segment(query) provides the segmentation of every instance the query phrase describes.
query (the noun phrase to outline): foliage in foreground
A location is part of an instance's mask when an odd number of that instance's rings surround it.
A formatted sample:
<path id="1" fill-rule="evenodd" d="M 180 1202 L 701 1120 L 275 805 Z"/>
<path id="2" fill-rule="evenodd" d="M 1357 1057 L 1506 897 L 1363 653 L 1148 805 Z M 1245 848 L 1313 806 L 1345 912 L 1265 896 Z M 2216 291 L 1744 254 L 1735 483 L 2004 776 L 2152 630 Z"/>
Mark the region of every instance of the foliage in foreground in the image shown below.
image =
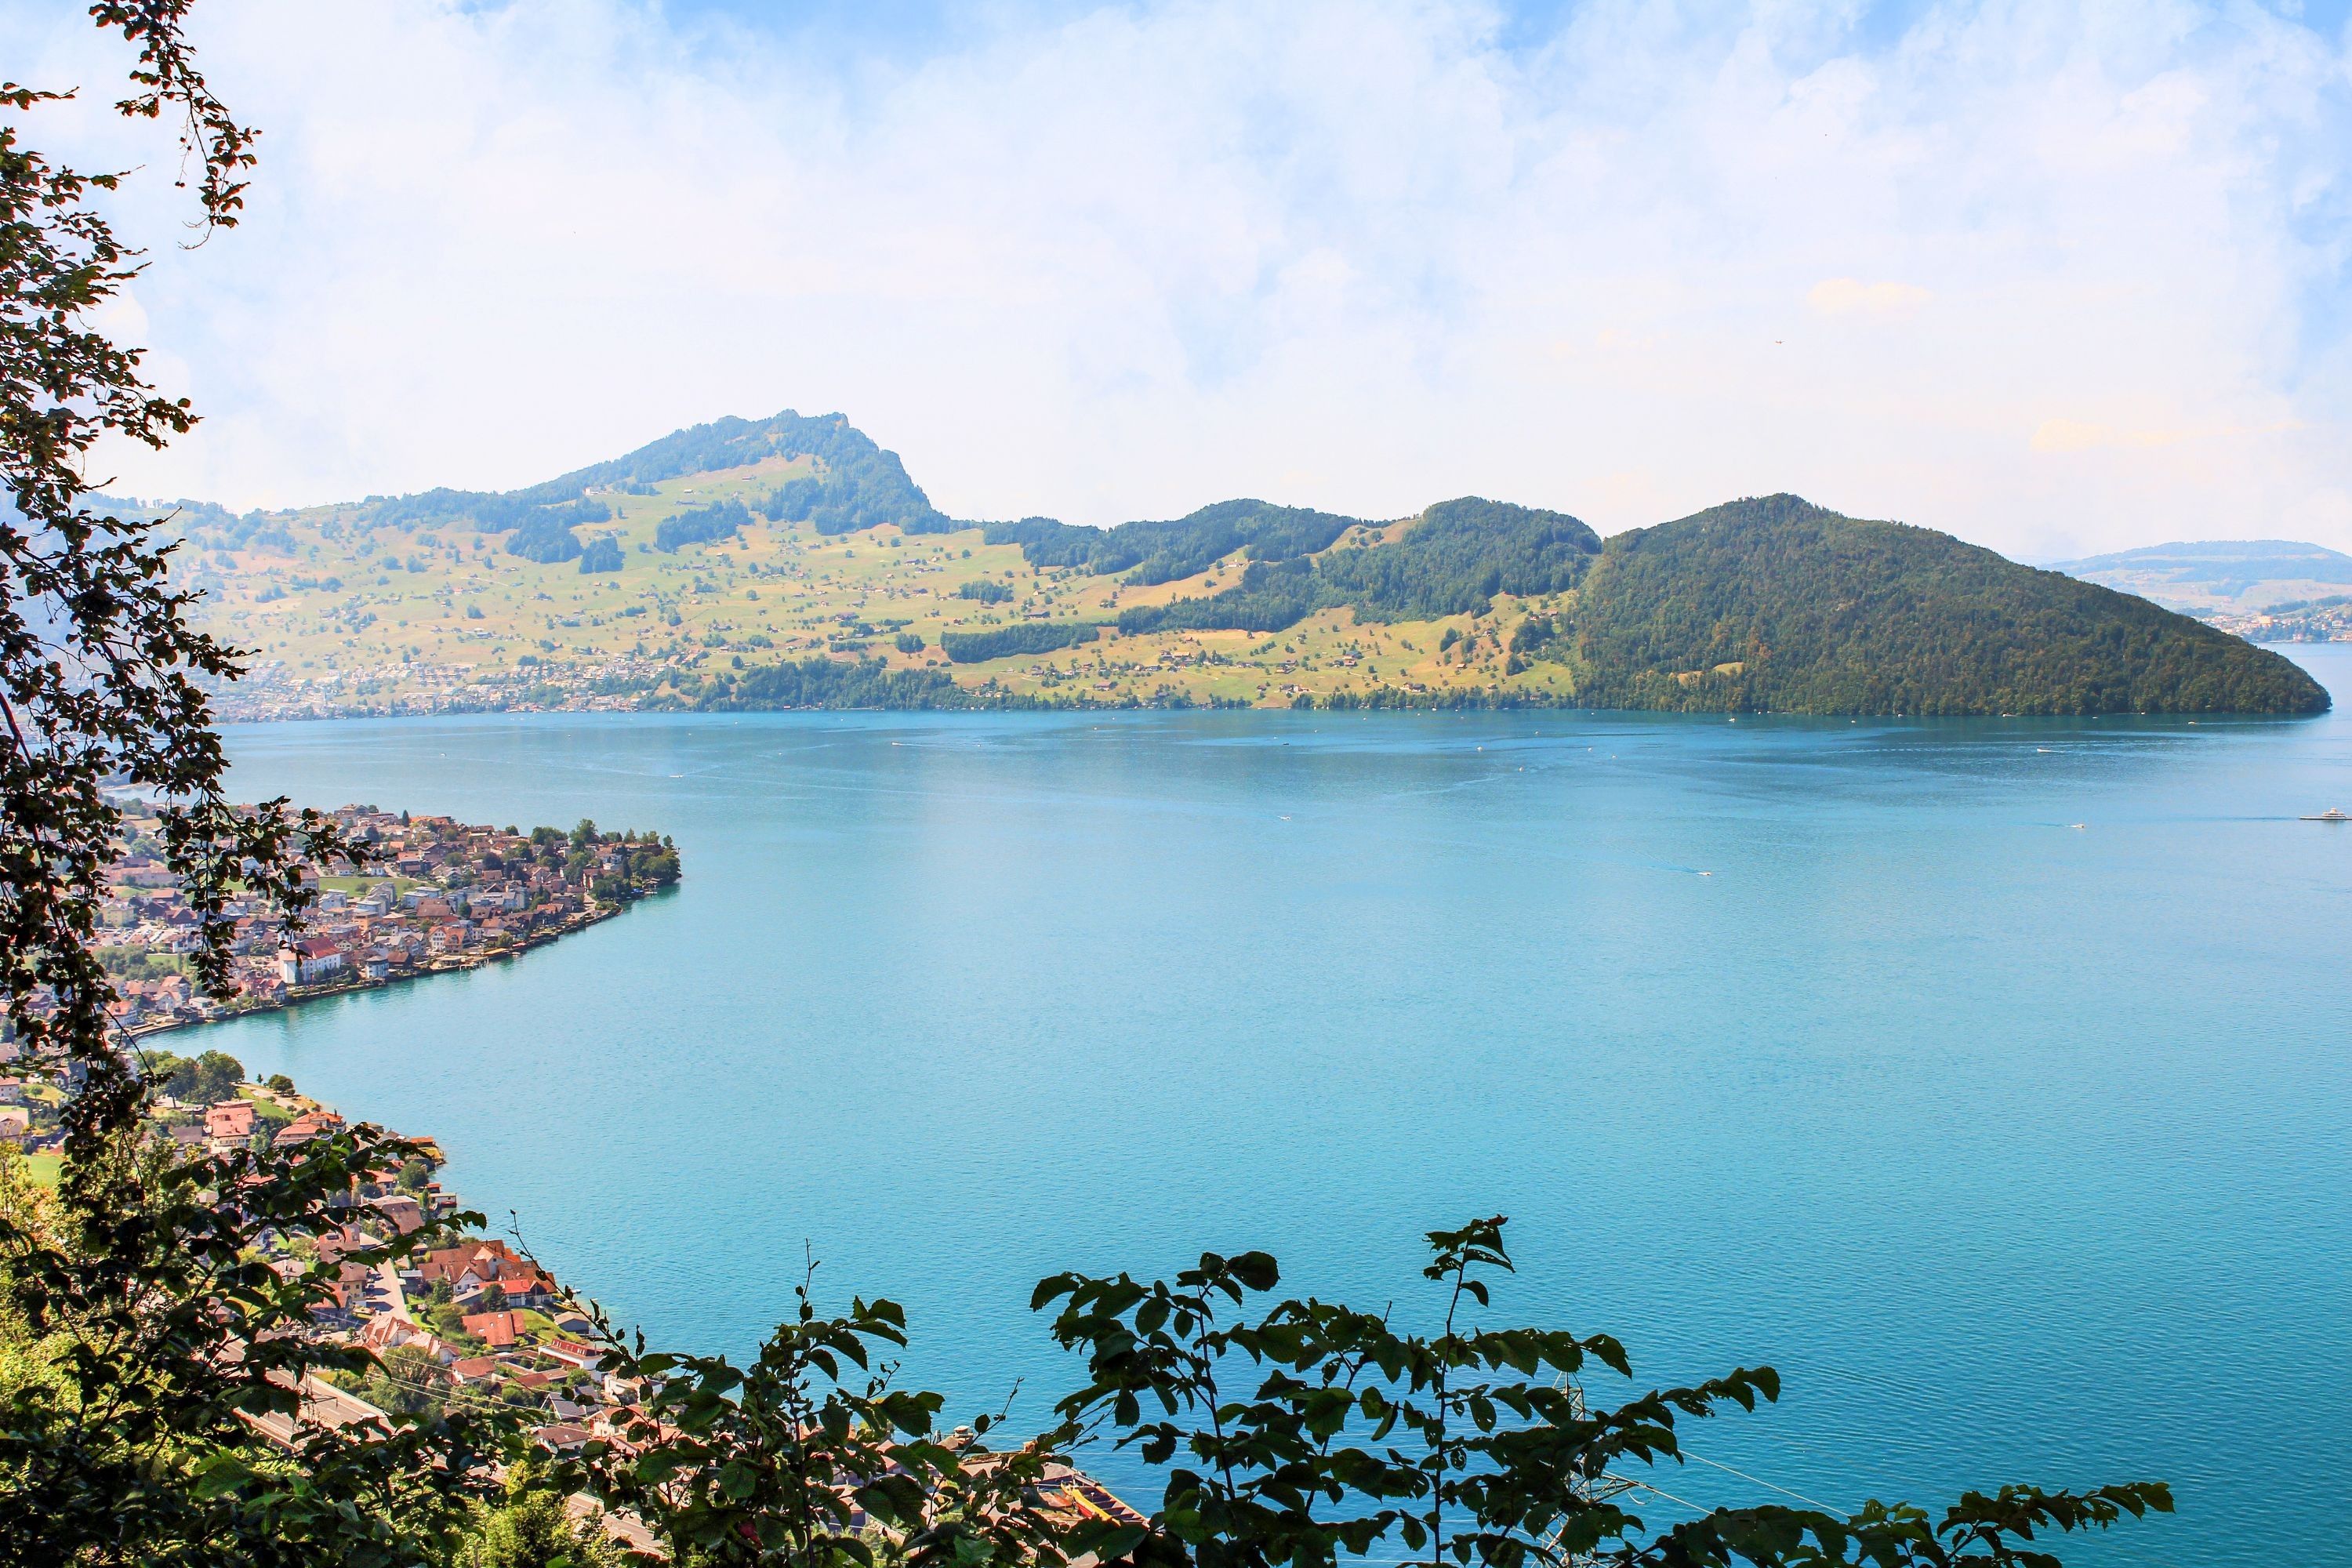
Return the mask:
<path id="1" fill-rule="evenodd" d="M 1009 1449 L 984 1447 L 999 1417 L 943 1435 L 940 1395 L 896 1388 L 886 1355 L 908 1344 L 904 1313 L 879 1300 L 821 1317 L 809 1288 L 752 1362 L 655 1352 L 598 1322 L 609 1369 L 642 1390 L 617 1435 L 565 1461 L 529 1454 L 511 1411 L 418 1402 L 358 1428 L 306 1427 L 290 1455 L 261 1439 L 249 1417 L 294 1415 L 304 1373 L 348 1373 L 373 1393 L 391 1373 L 367 1352 L 310 1332 L 337 1265 L 281 1277 L 259 1254 L 262 1240 L 333 1236 L 350 1213 L 337 1199 L 410 1151 L 367 1130 L 295 1159 L 278 1153 L 184 1162 L 151 1145 L 124 1152 L 112 1170 L 116 1230 L 96 1237 L 0 1167 L 0 1561 L 36 1541 L 41 1562 L 610 1563 L 624 1552 L 562 1504 L 574 1491 L 642 1521 L 674 1561 L 708 1564 L 882 1565 L 1062 1564 L 1083 1554 L 1145 1568 L 1334 1568 L 1341 1554 L 1395 1553 L 1429 1568 L 1571 1563 L 2044 1567 L 2044 1538 L 2172 1508 L 2162 1484 L 1969 1493 L 1939 1513 L 1872 1502 L 1851 1516 L 1759 1504 L 1653 1530 L 1612 1481 L 1680 1457 L 1685 1425 L 1778 1397 L 1778 1376 L 1764 1366 L 1602 1406 L 1585 1403 L 1583 1379 L 1631 1367 L 1613 1338 L 1489 1323 L 1489 1275 L 1511 1268 L 1498 1218 L 1430 1236 L 1443 1317 L 1430 1333 L 1400 1329 L 1393 1308 L 1374 1313 L 1310 1297 L 1264 1303 L 1280 1271 L 1267 1254 L 1208 1255 L 1171 1281 L 1064 1274 L 1037 1286 L 1056 1342 L 1085 1358 L 1086 1383 L 1057 1404 L 1054 1426 Z M 1105 1437 L 1163 1469 L 1166 1490 L 1148 1520 L 1076 1516 L 1056 1503 L 1064 1463 Z M 373 1265 L 445 1238 L 438 1227 L 343 1259 Z"/>
<path id="2" fill-rule="evenodd" d="M 1779 1396 L 1771 1368 L 1740 1369 L 1698 1385 L 1650 1391 L 1612 1409 L 1586 1406 L 1579 1381 L 1592 1363 L 1628 1377 L 1631 1365 L 1615 1339 L 1531 1327 L 1492 1328 L 1467 1321 L 1491 1305 L 1485 1271 L 1511 1269 L 1499 1216 L 1428 1237 L 1434 1255 L 1423 1274 L 1445 1292 L 1443 1324 L 1433 1335 L 1399 1331 L 1391 1315 L 1307 1298 L 1285 1300 L 1253 1316 L 1236 1310 L 1278 1283 L 1276 1260 L 1264 1254 L 1207 1255 L 1171 1282 L 1065 1275 L 1040 1284 L 1036 1305 L 1060 1303 L 1055 1339 L 1087 1356 L 1090 1382 L 1058 1407 L 1079 1428 L 1105 1424 L 1151 1462 L 1173 1465 L 1162 1506 L 1131 1547 L 1138 1563 L 1330 1568 L 1339 1557 L 1401 1546 L 1412 1563 L 1512 1568 L 1586 1559 L 1629 1564 L 2032 1564 L 2051 1561 L 2031 1546 L 2038 1532 L 2078 1530 L 2172 1507 L 2162 1484 L 2138 1483 L 2077 1494 L 2022 1487 L 1964 1496 L 1934 1522 L 1922 1510 L 1870 1503 L 1853 1517 L 1767 1505 L 1723 1510 L 1654 1533 L 1602 1486 L 1623 1468 L 1679 1458 L 1681 1424 Z"/>
<path id="3" fill-rule="evenodd" d="M 0 1558 L 34 1563 L 409 1563 L 454 1542 L 482 1452 L 466 1426 L 435 1417 L 347 1434 L 310 1430 L 289 1454 L 263 1441 L 253 1423 L 292 1415 L 306 1374 L 365 1362 L 308 1331 L 330 1285 L 318 1266 L 280 1274 L 261 1255 L 270 1237 L 332 1234 L 354 1183 L 408 1152 L 373 1131 L 285 1152 L 184 1160 L 147 1142 L 142 1121 L 155 1088 L 110 1027 L 113 988 L 97 937 L 105 872 L 122 844 L 119 785 L 153 792 L 162 857 L 198 919 L 191 963 L 203 988 L 219 995 L 228 978 L 232 892 L 259 896 L 293 919 L 310 900 L 303 871 L 357 853 L 317 814 L 232 805 L 203 679 L 236 676 L 236 656 L 190 625 L 188 596 L 171 588 L 159 522 L 100 507 L 87 456 L 107 438 L 160 447 L 194 423 L 194 412 L 143 383 L 139 353 L 110 341 L 95 322 L 141 267 L 96 205 L 121 180 L 58 166 L 24 141 L 19 122 L 62 96 L 9 83 L 0 90 L 0 1026 L 33 1068 L 67 1082 L 64 1158 L 55 1193 L 35 1194 L 13 1160 L 0 1176 Z M 236 224 L 254 140 L 209 90 L 184 32 L 190 0 L 97 0 L 89 15 L 135 50 L 124 115 L 175 121 L 205 237 Z"/>
<path id="4" fill-rule="evenodd" d="M 1593 1562 L 1652 1568 L 1865 1564 L 1885 1568 L 2046 1568 L 2044 1539 L 2172 1508 L 2167 1487 L 2147 1481 L 2070 1493 L 2019 1485 L 1966 1494 L 1940 1512 L 1872 1501 L 1853 1515 L 1767 1504 L 1724 1510 L 1654 1530 L 1625 1501 L 1647 1468 L 1679 1460 L 1686 1424 L 1779 1396 L 1771 1368 L 1740 1368 L 1695 1386 L 1653 1389 L 1613 1407 L 1587 1405 L 1582 1379 L 1600 1369 L 1630 1377 L 1626 1353 L 1612 1337 L 1489 1323 L 1490 1274 L 1511 1269 L 1499 1216 L 1429 1236 L 1443 1316 L 1433 1333 L 1401 1330 L 1392 1307 L 1375 1313 L 1309 1297 L 1256 1303 L 1280 1281 L 1276 1260 L 1262 1252 L 1207 1256 L 1171 1281 L 1065 1274 L 1040 1282 L 1032 1306 L 1052 1310 L 1055 1340 L 1086 1358 L 1087 1383 L 1056 1405 L 1057 1425 L 1015 1448 L 983 1455 L 977 1438 L 940 1438 L 940 1396 L 897 1390 L 876 1353 L 907 1344 L 904 1315 L 890 1302 L 856 1300 L 845 1315 L 820 1318 L 803 1281 L 797 1319 L 779 1328 L 752 1363 L 654 1352 L 604 1330 L 614 1367 L 647 1387 L 620 1445 L 591 1444 L 580 1478 L 604 1503 L 646 1521 L 680 1561 L 745 1564 L 1061 1563 L 1086 1554 L 1148 1568 L 1334 1568 L 1342 1556 L 1370 1554 L 1437 1568 L 1518 1568 Z M 1043 1505 L 1059 1461 L 1108 1436 L 1168 1476 L 1160 1505 L 1146 1519 L 1076 1518 Z"/>
<path id="5" fill-rule="evenodd" d="M 94 1564 L 176 1563 L 396 1564 L 421 1562 L 457 1549 L 475 1503 L 495 1490 L 486 1467 L 501 1453 L 509 1428 L 463 1412 L 423 1412 L 350 1429 L 304 1423 L 290 1451 L 267 1439 L 256 1422 L 297 1418 L 306 1378 L 373 1370 L 367 1351 L 319 1339 L 314 1324 L 343 1265 L 373 1268 L 446 1238 L 451 1221 L 427 1226 L 390 1247 L 357 1248 L 281 1273 L 263 1252 L 268 1242 L 341 1236 L 352 1187 L 415 1153 L 414 1148 L 365 1128 L 302 1149 L 192 1158 L 136 1137 L 71 1152 L 58 1193 L 35 1192 L 13 1157 L 0 1161 L 0 1561 Z"/>

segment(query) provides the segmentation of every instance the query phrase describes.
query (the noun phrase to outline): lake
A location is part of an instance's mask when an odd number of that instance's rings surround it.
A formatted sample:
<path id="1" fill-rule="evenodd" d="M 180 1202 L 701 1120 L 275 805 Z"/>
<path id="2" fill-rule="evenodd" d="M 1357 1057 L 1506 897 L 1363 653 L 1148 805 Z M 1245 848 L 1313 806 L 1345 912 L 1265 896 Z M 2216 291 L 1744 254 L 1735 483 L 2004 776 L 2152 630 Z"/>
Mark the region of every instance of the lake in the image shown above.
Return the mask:
<path id="1" fill-rule="evenodd" d="M 2352 829 L 2296 819 L 2352 797 L 2352 714 L 2306 721 L 1832 721 L 1613 714 L 523 715 L 235 729 L 236 790 L 511 823 L 657 827 L 682 847 L 683 886 L 519 961 L 179 1036 L 448 1150 L 447 1181 L 577 1286 L 662 1342 L 743 1351 L 787 1310 L 809 1247 L 826 1298 L 880 1293 L 906 1303 L 916 1336 L 906 1371 L 968 1416 L 1023 1384 L 1015 1416 L 1035 1426 L 1075 1375 L 1025 1306 L 1034 1279 L 1065 1268 L 1171 1272 L 1205 1247 L 1276 1251 L 1289 1287 L 1427 1317 L 1421 1232 L 1502 1212 L 1521 1266 L 1497 1312 L 1623 1338 L 1646 1384 L 1769 1362 L 1786 1383 L 1780 1405 L 1691 1432 L 1699 1462 L 1654 1479 L 1684 1504 L 1779 1499 L 1716 1466 L 1840 1507 L 1874 1496 L 1940 1502 L 1962 1486 L 2168 1479 L 2182 1512 L 2066 1552 L 2071 1563 L 2352 1563 L 2337 1521 L 2352 1453 L 2337 1399 L 2352 1371 L 2352 994 L 2342 948 L 2352 910 Z M 2352 702 L 2352 647 L 2285 649 Z M 1095 1453 L 1088 1465 L 1148 1509 L 1157 1489 L 1125 1458 Z"/>

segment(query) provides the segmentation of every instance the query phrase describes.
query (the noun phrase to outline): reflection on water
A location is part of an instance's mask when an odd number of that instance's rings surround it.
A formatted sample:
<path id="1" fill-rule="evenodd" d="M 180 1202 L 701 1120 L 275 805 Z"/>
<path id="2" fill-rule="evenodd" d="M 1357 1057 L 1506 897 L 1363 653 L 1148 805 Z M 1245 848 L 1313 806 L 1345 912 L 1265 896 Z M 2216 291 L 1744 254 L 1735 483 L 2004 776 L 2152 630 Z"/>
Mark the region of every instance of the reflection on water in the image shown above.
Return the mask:
<path id="1" fill-rule="evenodd" d="M 2326 1398 L 2350 1371 L 2346 923 L 2352 831 L 2297 820 L 2352 795 L 2352 721 L 1836 721 L 1573 715 L 554 716 L 268 727 L 233 735 L 241 790 L 517 822 L 660 827 L 684 848 L 685 887 L 520 962 L 221 1027 L 207 1043 L 450 1149 L 452 1181 L 480 1208 L 511 1211 L 557 1272 L 670 1339 L 740 1346 L 782 1313 L 807 1239 L 833 1286 L 905 1300 L 919 1331 L 909 1372 L 975 1408 L 1024 1376 L 1034 1418 L 1069 1377 L 1024 1310 L 1030 1282 L 1060 1267 L 1172 1268 L 1203 1246 L 1275 1249 L 1295 1286 L 1417 1309 L 1417 1233 L 1479 1213 L 1510 1213 L 1524 1270 L 1501 1299 L 1514 1310 L 1627 1338 L 1646 1378 L 1685 1377 L 1766 1359 L 1788 1379 L 1781 1406 L 1693 1440 L 1700 1453 L 1835 1502 L 2017 1480 L 2173 1479 L 2185 1512 L 2080 1554 L 2081 1562 L 2347 1562 L 2327 1518 L 2352 1451 Z M 1665 1483 L 1700 1501 L 1751 1492 L 1703 1468 Z M 2352 650 L 2294 650 L 2348 696 Z"/>

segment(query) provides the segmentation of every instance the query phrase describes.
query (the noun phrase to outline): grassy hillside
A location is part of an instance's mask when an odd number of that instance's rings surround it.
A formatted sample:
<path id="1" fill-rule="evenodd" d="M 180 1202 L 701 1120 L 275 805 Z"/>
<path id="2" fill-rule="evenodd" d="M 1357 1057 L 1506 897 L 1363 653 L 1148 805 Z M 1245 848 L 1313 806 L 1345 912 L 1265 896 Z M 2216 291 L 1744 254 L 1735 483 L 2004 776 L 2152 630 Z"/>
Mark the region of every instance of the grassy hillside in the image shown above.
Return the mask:
<path id="1" fill-rule="evenodd" d="M 768 421 L 721 420 L 520 492 L 447 491 L 236 518 L 210 507 L 183 512 L 182 574 L 211 626 L 257 660 L 227 705 L 233 717 L 542 707 L 957 706 L 990 703 L 1740 706 L 1837 711 L 2102 711 L 2135 705 L 2294 712 L 2325 702 L 2291 665 L 2171 615 L 1917 530 L 1846 520 L 1780 497 L 1608 541 L 1565 514 L 1467 498 L 1393 522 L 1359 520 L 1244 500 L 1176 519 L 1094 531 L 1042 519 L 983 525 L 946 519 L 887 453 L 841 419 L 786 414 Z"/>

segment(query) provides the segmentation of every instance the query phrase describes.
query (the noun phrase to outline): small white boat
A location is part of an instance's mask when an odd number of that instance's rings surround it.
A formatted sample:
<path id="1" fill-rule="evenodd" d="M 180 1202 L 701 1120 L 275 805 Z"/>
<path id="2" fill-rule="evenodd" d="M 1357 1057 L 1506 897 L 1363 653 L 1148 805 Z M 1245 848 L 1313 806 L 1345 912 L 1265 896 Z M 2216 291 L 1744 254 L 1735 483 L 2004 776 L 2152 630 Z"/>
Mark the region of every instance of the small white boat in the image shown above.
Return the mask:
<path id="1" fill-rule="evenodd" d="M 2352 816 L 2336 808 L 2331 808 L 2325 812 L 2315 815 L 2305 816 L 2301 820 L 2336 823 L 2352 822 Z"/>

